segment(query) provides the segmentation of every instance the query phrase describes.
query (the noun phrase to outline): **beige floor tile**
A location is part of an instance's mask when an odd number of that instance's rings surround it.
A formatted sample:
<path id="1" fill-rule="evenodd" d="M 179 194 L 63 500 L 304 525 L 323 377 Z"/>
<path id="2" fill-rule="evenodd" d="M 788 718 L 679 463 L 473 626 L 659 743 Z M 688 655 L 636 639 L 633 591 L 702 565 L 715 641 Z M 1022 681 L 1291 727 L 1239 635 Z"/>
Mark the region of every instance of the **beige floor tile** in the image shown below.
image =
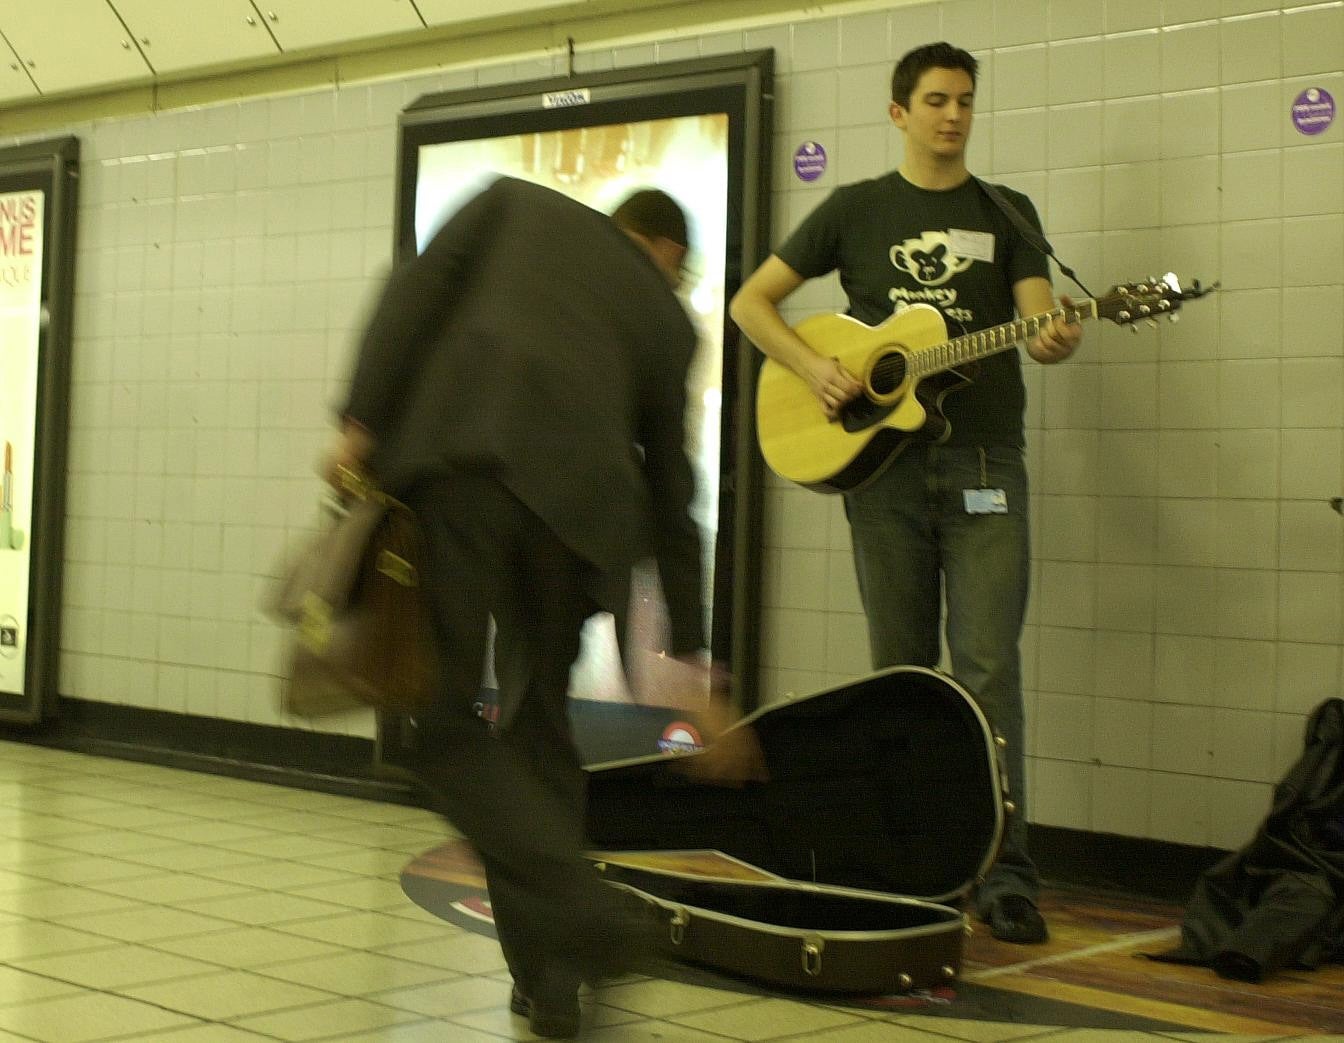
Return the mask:
<path id="1" fill-rule="evenodd" d="M 375 849 L 361 849 L 349 852 L 306 858 L 306 862 L 311 865 L 331 868 L 369 876 L 397 876 L 404 869 L 410 860 L 405 853 Z"/>
<path id="2" fill-rule="evenodd" d="M 49 843 L 63 851 L 63 858 L 73 853 L 120 856 L 157 850 L 173 846 L 175 842 L 171 839 L 130 831 L 110 830 L 53 838 Z"/>
<path id="3" fill-rule="evenodd" d="M 52 777 L 40 783 L 40 788 L 45 791 L 64 793 L 93 795 L 103 797 L 107 782 L 98 772 L 89 770 L 94 764 L 87 760 L 76 762 L 77 770 Z"/>
<path id="4" fill-rule="evenodd" d="M 602 1028 L 586 1033 L 583 1038 L 590 1043 L 722 1043 L 725 1037 L 656 1020 L 642 1021 Z M 898 1039 L 888 1037 L 886 1043 L 901 1043 Z"/>
<path id="5" fill-rule="evenodd" d="M 67 927 L 35 921 L 25 921 L 0 925 L 0 961 L 8 961 L 19 958 L 105 947 L 108 941 L 95 933 L 76 930 Z"/>
<path id="6" fill-rule="evenodd" d="M 266 809 L 256 802 L 235 799 L 222 795 L 221 791 L 208 789 L 197 792 L 186 789 L 176 795 L 170 804 L 165 805 L 175 812 L 199 818 L 226 821 L 234 820 L 249 821 Z"/>
<path id="7" fill-rule="evenodd" d="M 146 947 L 120 945 L 93 950 L 12 960 L 12 964 L 20 969 L 89 988 L 109 990 L 218 971 L 212 964 Z"/>
<path id="8" fill-rule="evenodd" d="M 475 977 L 463 977 L 446 982 L 384 992 L 377 995 L 377 1001 L 396 1008 L 434 1017 L 448 1017 L 459 1014 L 508 1006 L 510 987 L 507 983 L 487 978 Z"/>
<path id="9" fill-rule="evenodd" d="M 162 869 L 188 872 L 200 869 L 222 867 L 254 861 L 256 857 L 220 848 L 185 844 L 177 844 L 172 846 L 136 852 L 124 852 L 119 856 L 125 861 Z"/>
<path id="10" fill-rule="evenodd" d="M 27 867 L 67 858 L 77 852 L 69 847 L 35 841 L 10 838 L 0 838 L 0 863 L 8 869 L 21 872 Z M 103 835 L 95 833 L 88 836 L 98 837 Z M 76 838 L 59 838 L 63 840 Z"/>
<path id="11" fill-rule="evenodd" d="M 949 1043 L 950 1037 L 942 1032 L 925 1031 L 916 1027 L 879 1020 L 873 1020 L 833 1029 L 819 1031 L 808 1037 L 822 1043 Z M 948 1023 L 954 1025 L 960 1023 L 948 1018 Z"/>
<path id="12" fill-rule="evenodd" d="M 367 948 L 446 937 L 461 930 L 441 920 L 425 921 L 377 912 L 360 911 L 316 920 L 287 923 L 278 929 L 284 932 L 358 948 Z"/>
<path id="13" fill-rule="evenodd" d="M 123 897 L 72 885 L 56 885 L 40 889 L 0 894 L 0 911 L 35 919 L 46 919 L 58 922 L 79 921 L 84 915 L 132 907 L 135 903 Z M 69 924 L 78 928 L 78 922 Z"/>
<path id="14" fill-rule="evenodd" d="M 352 880 L 319 884 L 297 889 L 293 893 L 306 897 L 358 909 L 373 910 L 388 910 L 411 904 L 411 900 L 406 895 L 398 881 L 379 878 L 356 878 Z"/>
<path id="15" fill-rule="evenodd" d="M 359 846 L 330 840 L 296 835 L 272 834 L 268 836 L 221 842 L 214 845 L 227 850 L 255 856 L 304 861 L 324 856 L 351 853 L 361 850 Z"/>
<path id="16" fill-rule="evenodd" d="M 252 893 L 252 889 L 242 885 L 232 884 L 199 876 L 180 873 L 157 873 L 150 875 L 124 880 L 102 882 L 95 885 L 97 891 L 152 904 L 169 905 L 182 902 Z"/>
<path id="17" fill-rule="evenodd" d="M 0 1006 L 7 1006 L 79 992 L 77 987 L 65 981 L 59 981 L 7 966 L 0 966 Z"/>
<path id="18" fill-rule="evenodd" d="M 374 953 L 353 951 L 344 953 L 268 966 L 261 973 L 279 979 L 353 997 L 366 997 L 375 993 L 455 979 L 461 976 L 457 972 L 398 959 Z"/>
<path id="19" fill-rule="evenodd" d="M 252 892 L 228 897 L 182 902 L 180 908 L 220 919 L 255 925 L 278 925 L 286 922 L 324 917 L 340 911 L 343 907 L 330 903 L 282 892 Z"/>
<path id="20" fill-rule="evenodd" d="M 79 1043 L 123 1037 L 189 1024 L 190 1019 L 159 1007 L 110 994 L 89 992 L 10 1007 L 0 1007 L 0 1027 L 42 1043 Z"/>
<path id="21" fill-rule="evenodd" d="M 102 810 L 79 823 L 83 828 L 110 828 L 134 830 L 152 828 L 161 828 L 178 824 L 183 825 L 196 821 L 187 816 L 151 807 L 129 804 L 123 807 Z"/>
<path id="22" fill-rule="evenodd" d="M 506 970 L 507 964 L 499 944 L 495 938 L 463 931 L 459 933 L 423 941 L 385 946 L 378 950 L 387 955 L 457 971 L 461 973 L 484 974 Z"/>
<path id="23" fill-rule="evenodd" d="M 275 838 L 275 831 L 258 827 L 250 821 L 219 821 L 197 818 L 188 818 L 183 824 L 147 827 L 141 830 L 143 834 L 162 838 L 179 843 L 199 843 L 218 846 L 228 843 L 259 838 Z"/>
<path id="24" fill-rule="evenodd" d="M 897 1016 L 880 1019 L 918 1030 L 945 1034 L 954 1039 L 975 1043 L 1006 1043 L 1020 1040 L 1024 1041 L 1047 1037 L 1053 1041 L 1056 1033 L 1062 1030 L 1057 1026 L 1045 1026 L 991 1021 L 954 1019 L 939 1017 Z"/>
<path id="25" fill-rule="evenodd" d="M 730 1006 L 688 1015 L 665 1016 L 666 1020 L 682 1026 L 712 1032 L 743 1041 L 769 1040 L 786 1035 L 802 1035 L 825 1029 L 857 1024 L 865 1019 L 831 1009 L 775 998 L 749 1000 Z"/>
<path id="26" fill-rule="evenodd" d="M 100 831 L 104 827 L 100 824 L 90 823 L 66 817 L 24 813 L 10 818 L 0 819 L 0 836 L 18 840 L 41 840 L 56 837 L 83 834 Z"/>
<path id="27" fill-rule="evenodd" d="M 262 1040 L 272 1043 L 274 1037 L 261 1035 L 241 1029 L 216 1023 L 197 1022 L 192 1026 L 180 1029 L 135 1036 L 135 1043 L 257 1043 Z"/>
<path id="28" fill-rule="evenodd" d="M 333 998 L 331 993 L 266 977 L 245 971 L 231 970 L 147 986 L 140 986 L 118 990 L 120 994 L 200 1018 L 214 1020 L 228 1020 L 328 1001 Z"/>
<path id="29" fill-rule="evenodd" d="M 351 831 L 350 823 L 339 818 L 316 812 L 290 809 L 290 810 L 264 812 L 249 820 L 254 824 L 274 832 L 310 835 L 338 830 Z M 367 843 L 361 829 L 359 839 L 362 844 Z"/>
<path id="30" fill-rule="evenodd" d="M 179 909 L 144 905 L 128 910 L 84 916 L 79 926 L 88 932 L 123 941 L 139 942 L 198 934 L 224 929 L 229 925 L 227 921 Z"/>
<path id="31" fill-rule="evenodd" d="M 124 806 L 116 802 L 81 794 L 63 793 L 54 791 L 30 790 L 24 796 L 22 807 L 25 812 L 48 815 L 79 818 L 104 812 L 113 812 Z"/>
<path id="32" fill-rule="evenodd" d="M 1269 1041 L 1284 1039 L 1285 1037 L 1277 1036 L 1234 1034 L 1220 1034 L 1214 1035 L 1208 1032 L 1163 1032 L 1154 1037 L 1169 1040 L 1182 1040 L 1188 1043 L 1210 1043 L 1211 1039 L 1216 1039 L 1217 1043 L 1269 1043 Z M 1339 1037 L 1321 1036 L 1304 1036 L 1289 1037 L 1296 1043 L 1316 1043 L 1327 1040 L 1338 1040 Z"/>
<path id="33" fill-rule="evenodd" d="M 452 1016 L 453 1025 L 462 1025 L 508 1039 L 533 1040 L 540 1038 L 529 1032 L 527 1018 L 512 1013 L 506 1003 L 489 1009 Z M 588 993 L 580 993 L 582 1029 L 586 1034 L 602 1027 L 629 1024 L 646 1020 L 636 1014 L 604 1006 L 595 1002 Z"/>
<path id="34" fill-rule="evenodd" d="M 277 1013 L 241 1019 L 236 1023 L 238 1027 L 264 1033 L 267 1037 L 290 1041 L 302 1041 L 324 1039 L 343 1033 L 370 1032 L 420 1020 L 420 1015 L 357 999 L 349 999 Z"/>
<path id="35" fill-rule="evenodd" d="M 407 845 L 415 852 L 429 850 L 444 843 L 446 838 L 442 830 L 427 830 L 405 826 L 364 824 L 358 828 L 357 835 L 360 843 L 371 847 L 404 849 Z M 348 821 L 337 820 L 329 829 L 315 831 L 334 837 L 339 833 L 352 833 L 353 825 Z"/>
<path id="36" fill-rule="evenodd" d="M 1061 1031 L 1048 1036 L 1049 1043 L 1132 1043 L 1137 1040 L 1162 1041 L 1163 1037 L 1155 1034 L 1142 1032 L 1135 1030 L 1112 1030 L 1093 1028 L 1080 1028 Z M 1220 1043 L 1228 1037 L 1214 1035 Z M 1301 1039 L 1295 1039 L 1294 1043 L 1301 1043 Z"/>
<path id="37" fill-rule="evenodd" d="M 596 990 L 596 998 L 600 1003 L 654 1018 L 689 1014 L 733 1005 L 742 1002 L 742 995 L 734 992 L 656 979 L 650 979 L 639 982 L 614 985 Z"/>
<path id="38" fill-rule="evenodd" d="M 23 873 L 16 873 L 0 870 L 0 895 L 14 894 L 26 891 L 42 890 L 50 887 L 54 881 L 35 875 Z"/>
<path id="39" fill-rule="evenodd" d="M 336 954 L 348 951 L 340 946 L 260 927 L 227 928 L 226 930 L 153 942 L 154 948 L 231 968 L 252 969 L 272 964 Z"/>
<path id="40" fill-rule="evenodd" d="M 464 1026 L 433 1020 L 429 1020 L 365 1033 L 332 1037 L 322 1043 L 499 1043 L 499 1036 L 478 1032 Z M 529 1036 L 517 1038 L 535 1038 Z"/>
<path id="41" fill-rule="evenodd" d="M 404 805 L 397 805 L 353 800 L 340 807 L 331 809 L 330 813 L 347 819 L 361 821 L 377 825 L 399 825 L 439 834 L 441 838 L 456 835 L 437 814 L 425 809 Z"/>
<path id="42" fill-rule="evenodd" d="M 153 811 L 159 814 L 176 814 L 163 809 L 163 805 L 172 803 L 177 791 L 169 785 L 155 784 L 142 780 L 112 776 L 100 775 L 98 788 L 91 794 L 101 799 L 115 801 L 130 810 Z"/>
<path id="43" fill-rule="evenodd" d="M 251 861 L 240 865 L 198 871 L 198 875 L 220 881 L 271 891 L 291 891 L 316 884 L 355 880 L 361 877 L 338 870 L 297 863 L 274 860 Z"/>
<path id="44" fill-rule="evenodd" d="M 101 881 L 128 879 L 154 874 L 155 869 L 138 863 L 102 856 L 73 856 L 25 868 L 25 875 L 36 879 L 62 883 L 91 885 Z"/>

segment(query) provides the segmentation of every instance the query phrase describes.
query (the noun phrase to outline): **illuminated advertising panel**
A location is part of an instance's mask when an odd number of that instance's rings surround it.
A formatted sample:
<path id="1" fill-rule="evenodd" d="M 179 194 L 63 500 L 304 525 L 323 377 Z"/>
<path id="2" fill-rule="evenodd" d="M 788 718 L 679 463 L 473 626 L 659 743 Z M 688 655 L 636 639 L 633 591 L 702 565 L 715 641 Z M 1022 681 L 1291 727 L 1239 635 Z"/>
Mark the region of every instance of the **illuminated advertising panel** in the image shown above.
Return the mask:
<path id="1" fill-rule="evenodd" d="M 30 723 L 41 719 L 54 703 L 57 666 L 69 376 L 69 329 L 72 295 L 74 222 L 78 148 L 73 137 L 0 150 L 0 450 L 3 469 L 0 473 L 0 720 Z"/>

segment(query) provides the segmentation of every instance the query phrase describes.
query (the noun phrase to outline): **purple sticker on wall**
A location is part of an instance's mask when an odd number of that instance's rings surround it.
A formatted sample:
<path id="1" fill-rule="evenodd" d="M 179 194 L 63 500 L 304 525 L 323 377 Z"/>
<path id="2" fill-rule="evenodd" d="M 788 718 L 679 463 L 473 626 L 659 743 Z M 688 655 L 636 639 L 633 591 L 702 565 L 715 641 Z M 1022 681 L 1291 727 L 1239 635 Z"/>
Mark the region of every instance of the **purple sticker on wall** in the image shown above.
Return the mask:
<path id="1" fill-rule="evenodd" d="M 1330 93 L 1322 88 L 1313 87 L 1302 91 L 1295 99 L 1292 106 L 1292 119 L 1297 131 L 1306 135 L 1320 134 L 1329 128 L 1335 117 L 1335 103 Z"/>
<path id="2" fill-rule="evenodd" d="M 824 174 L 827 163 L 827 157 L 824 148 L 818 143 L 814 141 L 806 141 L 797 148 L 794 155 L 794 168 L 797 175 L 801 180 L 808 182 L 815 181 Z"/>

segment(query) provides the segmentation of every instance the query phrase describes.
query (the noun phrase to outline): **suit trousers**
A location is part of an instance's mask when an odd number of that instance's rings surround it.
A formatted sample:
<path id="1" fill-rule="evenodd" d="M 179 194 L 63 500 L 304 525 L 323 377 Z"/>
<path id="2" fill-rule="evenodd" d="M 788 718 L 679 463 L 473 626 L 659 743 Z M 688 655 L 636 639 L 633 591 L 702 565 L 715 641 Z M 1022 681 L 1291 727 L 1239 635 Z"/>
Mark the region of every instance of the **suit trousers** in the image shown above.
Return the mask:
<path id="1" fill-rule="evenodd" d="M 579 652 L 582 624 L 598 607 L 589 595 L 594 567 L 573 554 L 537 515 L 520 502 L 495 475 L 463 472 L 422 480 L 407 497 L 424 527 L 430 564 L 426 585 L 437 642 L 442 694 L 434 708 L 416 717 L 419 773 L 440 813 L 473 844 L 485 866 L 496 930 L 511 972 L 521 989 L 534 998 L 576 989 L 580 978 L 619 969 L 630 955 L 631 931 L 620 912 L 615 891 L 603 884 L 583 854 L 585 776 L 570 731 L 567 709 L 569 671 Z M 502 708 L 508 711 L 508 724 L 493 732 L 474 710 L 480 694 L 491 615 L 496 625 L 495 660 Z"/>

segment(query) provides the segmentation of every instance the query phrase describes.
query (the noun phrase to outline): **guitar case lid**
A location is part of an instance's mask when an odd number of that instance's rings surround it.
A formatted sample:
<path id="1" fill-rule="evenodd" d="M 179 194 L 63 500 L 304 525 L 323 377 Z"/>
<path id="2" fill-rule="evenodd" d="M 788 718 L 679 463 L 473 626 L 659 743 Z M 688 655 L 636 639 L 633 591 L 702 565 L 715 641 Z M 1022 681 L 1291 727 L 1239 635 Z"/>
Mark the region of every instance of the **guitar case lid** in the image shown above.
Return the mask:
<path id="1" fill-rule="evenodd" d="M 987 720 L 967 691 L 948 675 L 921 667 L 894 667 L 839 687 L 765 706 L 734 726 L 755 728 L 766 762 L 769 780 L 731 787 L 691 781 L 677 766 L 678 757 L 652 756 L 589 767 L 587 827 L 590 846 L 600 851 L 655 851 L 716 850 L 786 879 L 890 893 L 938 902 L 964 895 L 991 864 L 1003 834 L 1005 788 L 996 742 Z"/>

